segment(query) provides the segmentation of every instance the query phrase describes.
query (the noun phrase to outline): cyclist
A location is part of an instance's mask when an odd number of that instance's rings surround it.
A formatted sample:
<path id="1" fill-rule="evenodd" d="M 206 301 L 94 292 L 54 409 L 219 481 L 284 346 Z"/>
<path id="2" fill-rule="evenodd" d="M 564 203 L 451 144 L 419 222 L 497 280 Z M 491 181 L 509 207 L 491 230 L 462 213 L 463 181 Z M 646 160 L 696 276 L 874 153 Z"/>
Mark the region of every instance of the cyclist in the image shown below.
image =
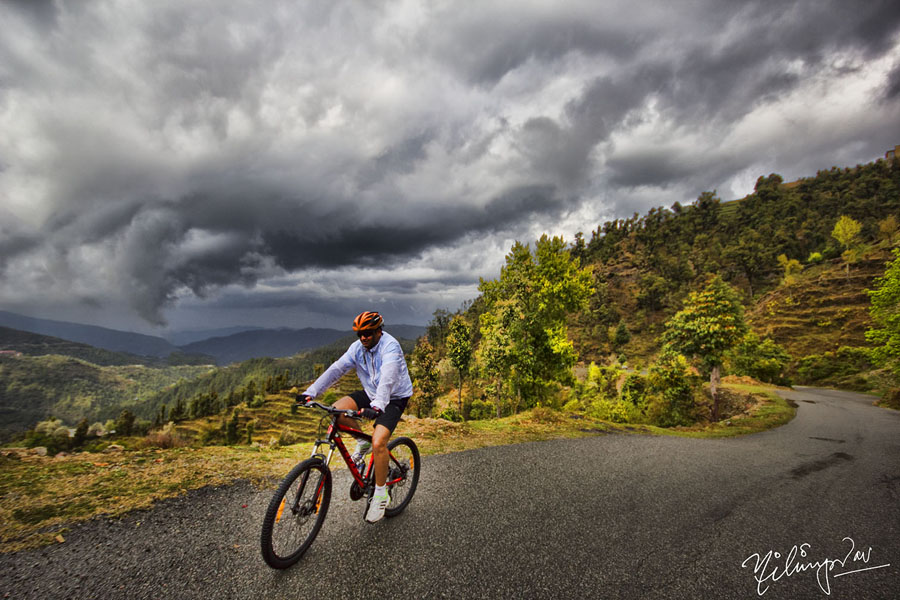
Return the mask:
<path id="1" fill-rule="evenodd" d="M 355 462 L 361 463 L 365 454 L 371 450 L 374 457 L 375 479 L 376 486 L 372 501 L 365 517 L 367 522 L 374 523 L 382 518 L 389 499 L 386 482 L 389 465 L 388 442 L 413 392 L 413 388 L 401 346 L 394 337 L 383 331 L 383 319 L 378 312 L 367 311 L 360 314 L 354 319 L 353 328 L 359 339 L 350 346 L 343 356 L 333 363 L 298 399 L 302 401 L 317 397 L 354 367 L 363 389 L 341 398 L 333 404 L 334 408 L 357 411 L 364 418 L 375 419 L 371 445 L 360 440 L 352 457 Z M 356 425 L 349 419 L 341 417 L 343 423 L 350 426 Z"/>

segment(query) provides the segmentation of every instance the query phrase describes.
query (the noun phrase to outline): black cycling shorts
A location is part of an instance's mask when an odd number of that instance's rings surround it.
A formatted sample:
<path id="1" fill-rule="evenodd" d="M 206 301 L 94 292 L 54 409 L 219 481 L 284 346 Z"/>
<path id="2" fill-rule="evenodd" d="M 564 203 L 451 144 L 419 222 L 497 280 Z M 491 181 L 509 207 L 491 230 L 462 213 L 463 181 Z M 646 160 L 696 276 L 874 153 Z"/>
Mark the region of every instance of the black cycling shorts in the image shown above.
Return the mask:
<path id="1" fill-rule="evenodd" d="M 374 421 L 374 425 L 383 425 L 392 433 L 401 419 L 401 415 L 405 411 L 410 397 L 391 399 L 381 414 Z M 367 394 L 364 390 L 358 390 L 348 395 L 356 404 L 358 410 L 365 408 L 371 407 L 371 402 Z"/>

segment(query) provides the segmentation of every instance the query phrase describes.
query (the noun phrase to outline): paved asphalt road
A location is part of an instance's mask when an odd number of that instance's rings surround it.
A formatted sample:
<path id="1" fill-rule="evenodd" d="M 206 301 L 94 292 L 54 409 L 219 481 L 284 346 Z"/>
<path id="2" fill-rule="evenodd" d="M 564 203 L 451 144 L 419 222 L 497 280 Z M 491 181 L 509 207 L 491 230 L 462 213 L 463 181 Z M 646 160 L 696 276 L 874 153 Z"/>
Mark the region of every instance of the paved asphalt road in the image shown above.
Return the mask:
<path id="1" fill-rule="evenodd" d="M 97 520 L 69 532 L 66 543 L 37 551 L 0 556 L 0 598 L 265 598 L 269 599 L 340 598 L 753 598 L 780 599 L 829 598 L 900 599 L 900 413 L 873 407 L 868 396 L 807 388 L 784 393 L 799 404 L 798 418 L 780 429 L 736 439 L 714 440 L 618 435 L 501 447 L 426 458 L 418 492 L 403 515 L 371 526 L 362 522 L 362 504 L 349 502 L 347 473 L 338 472 L 326 526 L 301 563 L 282 573 L 264 565 L 258 550 L 258 531 L 269 495 L 244 484 L 195 492 L 117 521 Z"/>

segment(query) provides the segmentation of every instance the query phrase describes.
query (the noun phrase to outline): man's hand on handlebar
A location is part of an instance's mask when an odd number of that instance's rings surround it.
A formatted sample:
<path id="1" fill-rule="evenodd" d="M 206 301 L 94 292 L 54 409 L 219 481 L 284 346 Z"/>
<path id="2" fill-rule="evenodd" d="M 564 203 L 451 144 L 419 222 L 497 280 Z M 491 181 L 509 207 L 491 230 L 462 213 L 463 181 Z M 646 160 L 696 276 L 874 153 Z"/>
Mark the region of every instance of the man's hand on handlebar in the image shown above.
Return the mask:
<path id="1" fill-rule="evenodd" d="M 295 399 L 295 400 L 298 404 L 302 404 L 305 405 L 312 401 L 313 399 L 312 397 L 304 394 L 298 394 Z"/>
<path id="2" fill-rule="evenodd" d="M 357 412 L 358 416 L 367 419 L 375 419 L 383 412 L 379 409 L 371 407 L 368 407 L 361 409 Z"/>

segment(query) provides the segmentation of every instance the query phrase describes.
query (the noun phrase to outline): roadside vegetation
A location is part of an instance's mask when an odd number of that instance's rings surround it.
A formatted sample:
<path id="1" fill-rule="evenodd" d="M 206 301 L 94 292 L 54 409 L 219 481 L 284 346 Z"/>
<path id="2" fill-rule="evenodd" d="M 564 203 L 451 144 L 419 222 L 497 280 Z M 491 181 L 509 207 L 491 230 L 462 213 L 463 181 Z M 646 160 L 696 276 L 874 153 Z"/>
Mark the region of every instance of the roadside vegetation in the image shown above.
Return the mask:
<path id="1" fill-rule="evenodd" d="M 168 432 L 168 438 L 152 433 L 142 436 L 119 437 L 107 441 L 105 451 L 68 453 L 41 457 L 32 450 L 3 449 L 0 453 L 0 551 L 7 552 L 64 542 L 72 526 L 93 517 L 114 518 L 135 510 L 150 508 L 154 502 L 206 486 L 219 486 L 247 479 L 261 488 L 274 485 L 295 463 L 309 455 L 318 423 L 314 410 L 303 411 L 281 431 L 290 431 L 290 438 L 255 432 L 235 445 L 202 445 L 189 437 L 191 429 L 204 427 L 205 418 Z M 617 424 L 585 414 L 558 411 L 541 406 L 509 417 L 459 422 L 407 415 L 398 427 L 397 434 L 413 436 L 424 456 L 506 444 L 610 434 L 660 433 L 698 437 L 721 437 L 750 433 L 788 422 L 794 411 L 767 386 L 743 386 L 726 382 L 722 389 L 727 393 L 730 422 L 665 429 L 645 425 Z M 274 395 L 264 401 L 270 413 L 289 410 L 290 400 L 287 395 Z M 341 460 L 334 459 L 331 467 L 343 468 Z M 242 407 L 246 415 L 253 410 Z"/>

